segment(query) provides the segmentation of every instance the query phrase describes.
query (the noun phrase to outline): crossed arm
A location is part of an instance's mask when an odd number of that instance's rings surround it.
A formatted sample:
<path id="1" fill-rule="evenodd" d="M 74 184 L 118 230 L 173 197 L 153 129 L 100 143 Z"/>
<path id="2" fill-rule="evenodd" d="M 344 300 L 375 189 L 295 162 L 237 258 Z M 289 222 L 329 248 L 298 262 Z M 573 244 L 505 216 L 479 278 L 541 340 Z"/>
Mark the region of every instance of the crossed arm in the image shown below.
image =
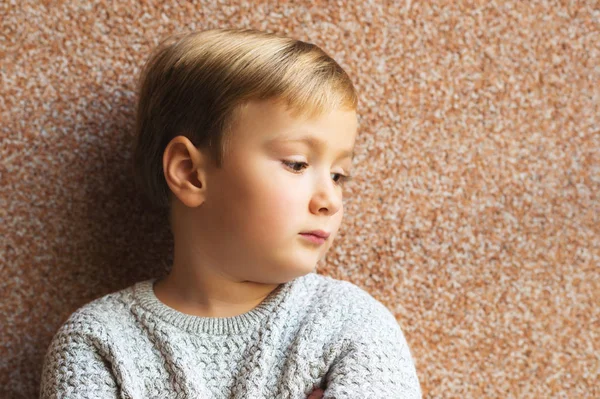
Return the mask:
<path id="1" fill-rule="evenodd" d="M 336 398 L 421 398 L 421 392 L 414 364 L 404 336 L 395 318 L 387 309 L 378 306 L 372 313 L 360 316 L 365 318 L 356 320 L 341 341 L 341 352 L 325 376 L 325 391 L 313 391 L 308 398 L 312 399 L 317 398 L 329 399 Z M 51 343 L 43 368 L 40 398 L 116 398 L 123 394 L 119 388 L 120 384 L 108 364 L 103 360 L 101 342 L 96 342 L 83 334 L 60 332 Z"/>

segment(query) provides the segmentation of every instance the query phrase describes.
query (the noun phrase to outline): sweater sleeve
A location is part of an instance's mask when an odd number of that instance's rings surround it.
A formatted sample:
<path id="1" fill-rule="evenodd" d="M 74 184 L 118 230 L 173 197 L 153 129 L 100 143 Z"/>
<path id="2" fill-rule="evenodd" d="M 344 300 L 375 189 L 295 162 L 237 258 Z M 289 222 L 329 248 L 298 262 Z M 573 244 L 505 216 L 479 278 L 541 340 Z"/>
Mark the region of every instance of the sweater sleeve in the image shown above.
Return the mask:
<path id="1" fill-rule="evenodd" d="M 102 331 L 90 331 L 91 326 L 97 329 L 97 324 L 88 324 L 78 320 L 68 320 L 54 336 L 46 353 L 43 364 L 40 391 L 40 399 L 61 398 L 119 398 L 118 384 L 102 351 Z"/>
<path id="2" fill-rule="evenodd" d="M 405 338 L 394 316 L 380 303 L 375 305 L 372 313 L 364 314 L 349 331 L 342 343 L 343 349 L 339 357 L 330 368 L 326 377 L 326 388 L 322 399 L 361 398 L 421 398 L 422 395 L 414 363 Z"/>

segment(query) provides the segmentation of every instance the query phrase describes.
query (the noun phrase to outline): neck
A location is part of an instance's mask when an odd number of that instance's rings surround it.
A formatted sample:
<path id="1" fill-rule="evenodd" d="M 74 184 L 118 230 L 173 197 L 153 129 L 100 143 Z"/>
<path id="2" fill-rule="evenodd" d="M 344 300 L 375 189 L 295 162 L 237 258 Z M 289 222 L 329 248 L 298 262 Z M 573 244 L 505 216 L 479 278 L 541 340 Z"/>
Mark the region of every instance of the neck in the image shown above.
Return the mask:
<path id="1" fill-rule="evenodd" d="M 156 282 L 154 286 L 154 292 L 157 298 L 166 305 L 176 310 L 186 314 L 205 317 L 233 317 L 247 312 L 255 308 L 270 294 L 281 285 L 279 284 L 265 284 L 248 281 L 244 281 L 221 274 L 202 273 L 187 271 L 174 264 L 171 272 L 164 278 Z"/>

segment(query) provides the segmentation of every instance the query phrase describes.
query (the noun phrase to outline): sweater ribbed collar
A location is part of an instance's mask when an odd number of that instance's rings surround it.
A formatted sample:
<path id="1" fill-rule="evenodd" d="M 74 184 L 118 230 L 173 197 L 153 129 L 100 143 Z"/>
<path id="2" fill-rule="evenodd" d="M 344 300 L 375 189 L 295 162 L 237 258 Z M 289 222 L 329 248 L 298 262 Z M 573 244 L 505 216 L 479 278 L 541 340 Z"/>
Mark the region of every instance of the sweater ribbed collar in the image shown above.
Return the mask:
<path id="1" fill-rule="evenodd" d="M 231 317 L 206 317 L 191 315 L 177 311 L 160 301 L 155 294 L 153 287 L 158 278 L 154 278 L 136 283 L 134 287 L 134 297 L 143 308 L 162 320 L 189 333 L 204 333 L 220 335 L 227 334 L 239 334 L 256 325 L 268 315 L 278 309 L 281 302 L 290 295 L 293 287 L 297 285 L 298 281 L 307 276 L 302 276 L 282 284 L 270 293 L 261 303 L 251 310 L 243 314 Z"/>

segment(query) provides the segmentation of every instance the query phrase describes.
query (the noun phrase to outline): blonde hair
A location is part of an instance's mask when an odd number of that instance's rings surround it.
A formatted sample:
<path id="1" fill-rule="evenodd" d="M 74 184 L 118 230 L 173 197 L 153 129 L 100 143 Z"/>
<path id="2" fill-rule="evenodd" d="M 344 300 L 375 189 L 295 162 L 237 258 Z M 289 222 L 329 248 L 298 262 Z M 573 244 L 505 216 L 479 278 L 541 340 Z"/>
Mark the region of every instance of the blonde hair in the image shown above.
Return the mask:
<path id="1" fill-rule="evenodd" d="M 214 29 L 175 34 L 164 39 L 151 54 L 144 66 L 138 84 L 139 100 L 136 115 L 136 140 L 133 158 L 133 168 L 137 186 L 152 206 L 166 209 L 170 208 L 170 190 L 164 177 L 162 158 L 167 145 L 175 136 L 185 136 L 198 148 L 206 149 L 216 167 L 222 167 L 231 130 L 238 111 L 247 101 L 272 99 L 285 104 L 294 117 L 315 117 L 334 109 L 356 110 L 358 101 L 354 87 L 348 75 L 335 61 L 316 45 L 266 32 L 252 29 Z"/>

